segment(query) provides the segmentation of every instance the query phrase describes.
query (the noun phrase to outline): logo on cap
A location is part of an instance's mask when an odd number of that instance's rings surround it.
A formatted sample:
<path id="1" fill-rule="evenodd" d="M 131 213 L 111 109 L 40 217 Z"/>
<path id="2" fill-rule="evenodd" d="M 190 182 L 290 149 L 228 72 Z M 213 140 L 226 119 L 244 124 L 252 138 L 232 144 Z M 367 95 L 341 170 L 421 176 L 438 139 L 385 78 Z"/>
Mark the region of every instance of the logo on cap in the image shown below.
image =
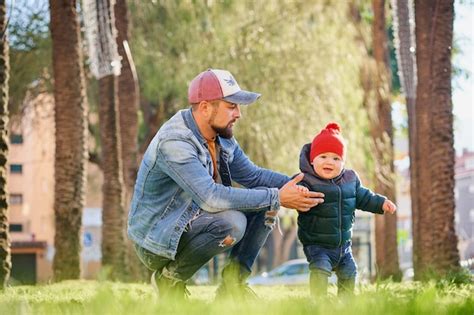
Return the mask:
<path id="1" fill-rule="evenodd" d="M 230 86 L 234 86 L 236 83 L 233 77 L 229 77 L 229 79 L 224 79 L 225 82 Z"/>

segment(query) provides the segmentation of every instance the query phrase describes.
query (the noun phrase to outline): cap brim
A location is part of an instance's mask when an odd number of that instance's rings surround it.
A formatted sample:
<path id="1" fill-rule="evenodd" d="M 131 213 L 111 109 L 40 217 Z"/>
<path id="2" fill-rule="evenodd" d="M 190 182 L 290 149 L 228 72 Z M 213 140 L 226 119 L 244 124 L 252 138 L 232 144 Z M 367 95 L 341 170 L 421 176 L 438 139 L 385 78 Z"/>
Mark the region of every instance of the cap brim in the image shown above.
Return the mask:
<path id="1" fill-rule="evenodd" d="M 247 91 L 243 90 L 223 98 L 223 100 L 224 100 L 228 102 L 243 105 L 247 105 L 252 103 L 256 101 L 261 95 L 262 94 Z"/>

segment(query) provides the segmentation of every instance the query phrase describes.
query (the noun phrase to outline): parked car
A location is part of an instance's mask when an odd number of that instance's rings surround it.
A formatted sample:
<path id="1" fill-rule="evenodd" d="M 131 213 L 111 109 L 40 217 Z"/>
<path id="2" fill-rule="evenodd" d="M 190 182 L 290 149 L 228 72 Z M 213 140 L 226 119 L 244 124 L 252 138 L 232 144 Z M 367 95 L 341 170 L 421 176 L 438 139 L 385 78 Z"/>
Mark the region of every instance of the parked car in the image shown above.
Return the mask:
<path id="1" fill-rule="evenodd" d="M 247 281 L 250 286 L 256 285 L 309 285 L 309 266 L 308 262 L 304 259 L 294 259 L 286 262 L 272 270 L 268 272 L 263 272 L 262 274 L 252 277 L 251 276 Z M 329 280 L 329 283 L 336 283 L 336 278 L 334 272 Z"/>

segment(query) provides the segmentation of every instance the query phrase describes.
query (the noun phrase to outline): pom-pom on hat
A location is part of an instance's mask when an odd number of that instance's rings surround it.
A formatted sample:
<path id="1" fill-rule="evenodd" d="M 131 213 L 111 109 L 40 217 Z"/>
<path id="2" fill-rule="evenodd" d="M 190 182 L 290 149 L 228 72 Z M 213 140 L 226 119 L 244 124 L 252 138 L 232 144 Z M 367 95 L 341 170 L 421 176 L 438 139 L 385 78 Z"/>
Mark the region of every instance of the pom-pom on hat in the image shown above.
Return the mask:
<path id="1" fill-rule="evenodd" d="M 329 152 L 336 153 L 344 159 L 345 157 L 345 141 L 341 134 L 341 129 L 338 123 L 332 122 L 327 124 L 325 128 L 321 130 L 319 134 L 315 136 L 312 142 L 310 152 L 310 162 L 312 162 L 316 156 L 322 153 Z"/>

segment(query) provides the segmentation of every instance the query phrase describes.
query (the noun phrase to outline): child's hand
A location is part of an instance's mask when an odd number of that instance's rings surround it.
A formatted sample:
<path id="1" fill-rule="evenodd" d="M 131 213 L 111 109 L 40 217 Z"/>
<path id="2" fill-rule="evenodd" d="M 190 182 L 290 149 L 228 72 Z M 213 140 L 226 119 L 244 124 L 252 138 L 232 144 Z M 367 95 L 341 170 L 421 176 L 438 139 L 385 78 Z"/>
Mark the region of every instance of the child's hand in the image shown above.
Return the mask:
<path id="1" fill-rule="evenodd" d="M 384 212 L 387 212 L 391 214 L 394 214 L 397 208 L 397 206 L 391 201 L 387 199 L 387 200 L 384 201 L 382 208 Z"/>

